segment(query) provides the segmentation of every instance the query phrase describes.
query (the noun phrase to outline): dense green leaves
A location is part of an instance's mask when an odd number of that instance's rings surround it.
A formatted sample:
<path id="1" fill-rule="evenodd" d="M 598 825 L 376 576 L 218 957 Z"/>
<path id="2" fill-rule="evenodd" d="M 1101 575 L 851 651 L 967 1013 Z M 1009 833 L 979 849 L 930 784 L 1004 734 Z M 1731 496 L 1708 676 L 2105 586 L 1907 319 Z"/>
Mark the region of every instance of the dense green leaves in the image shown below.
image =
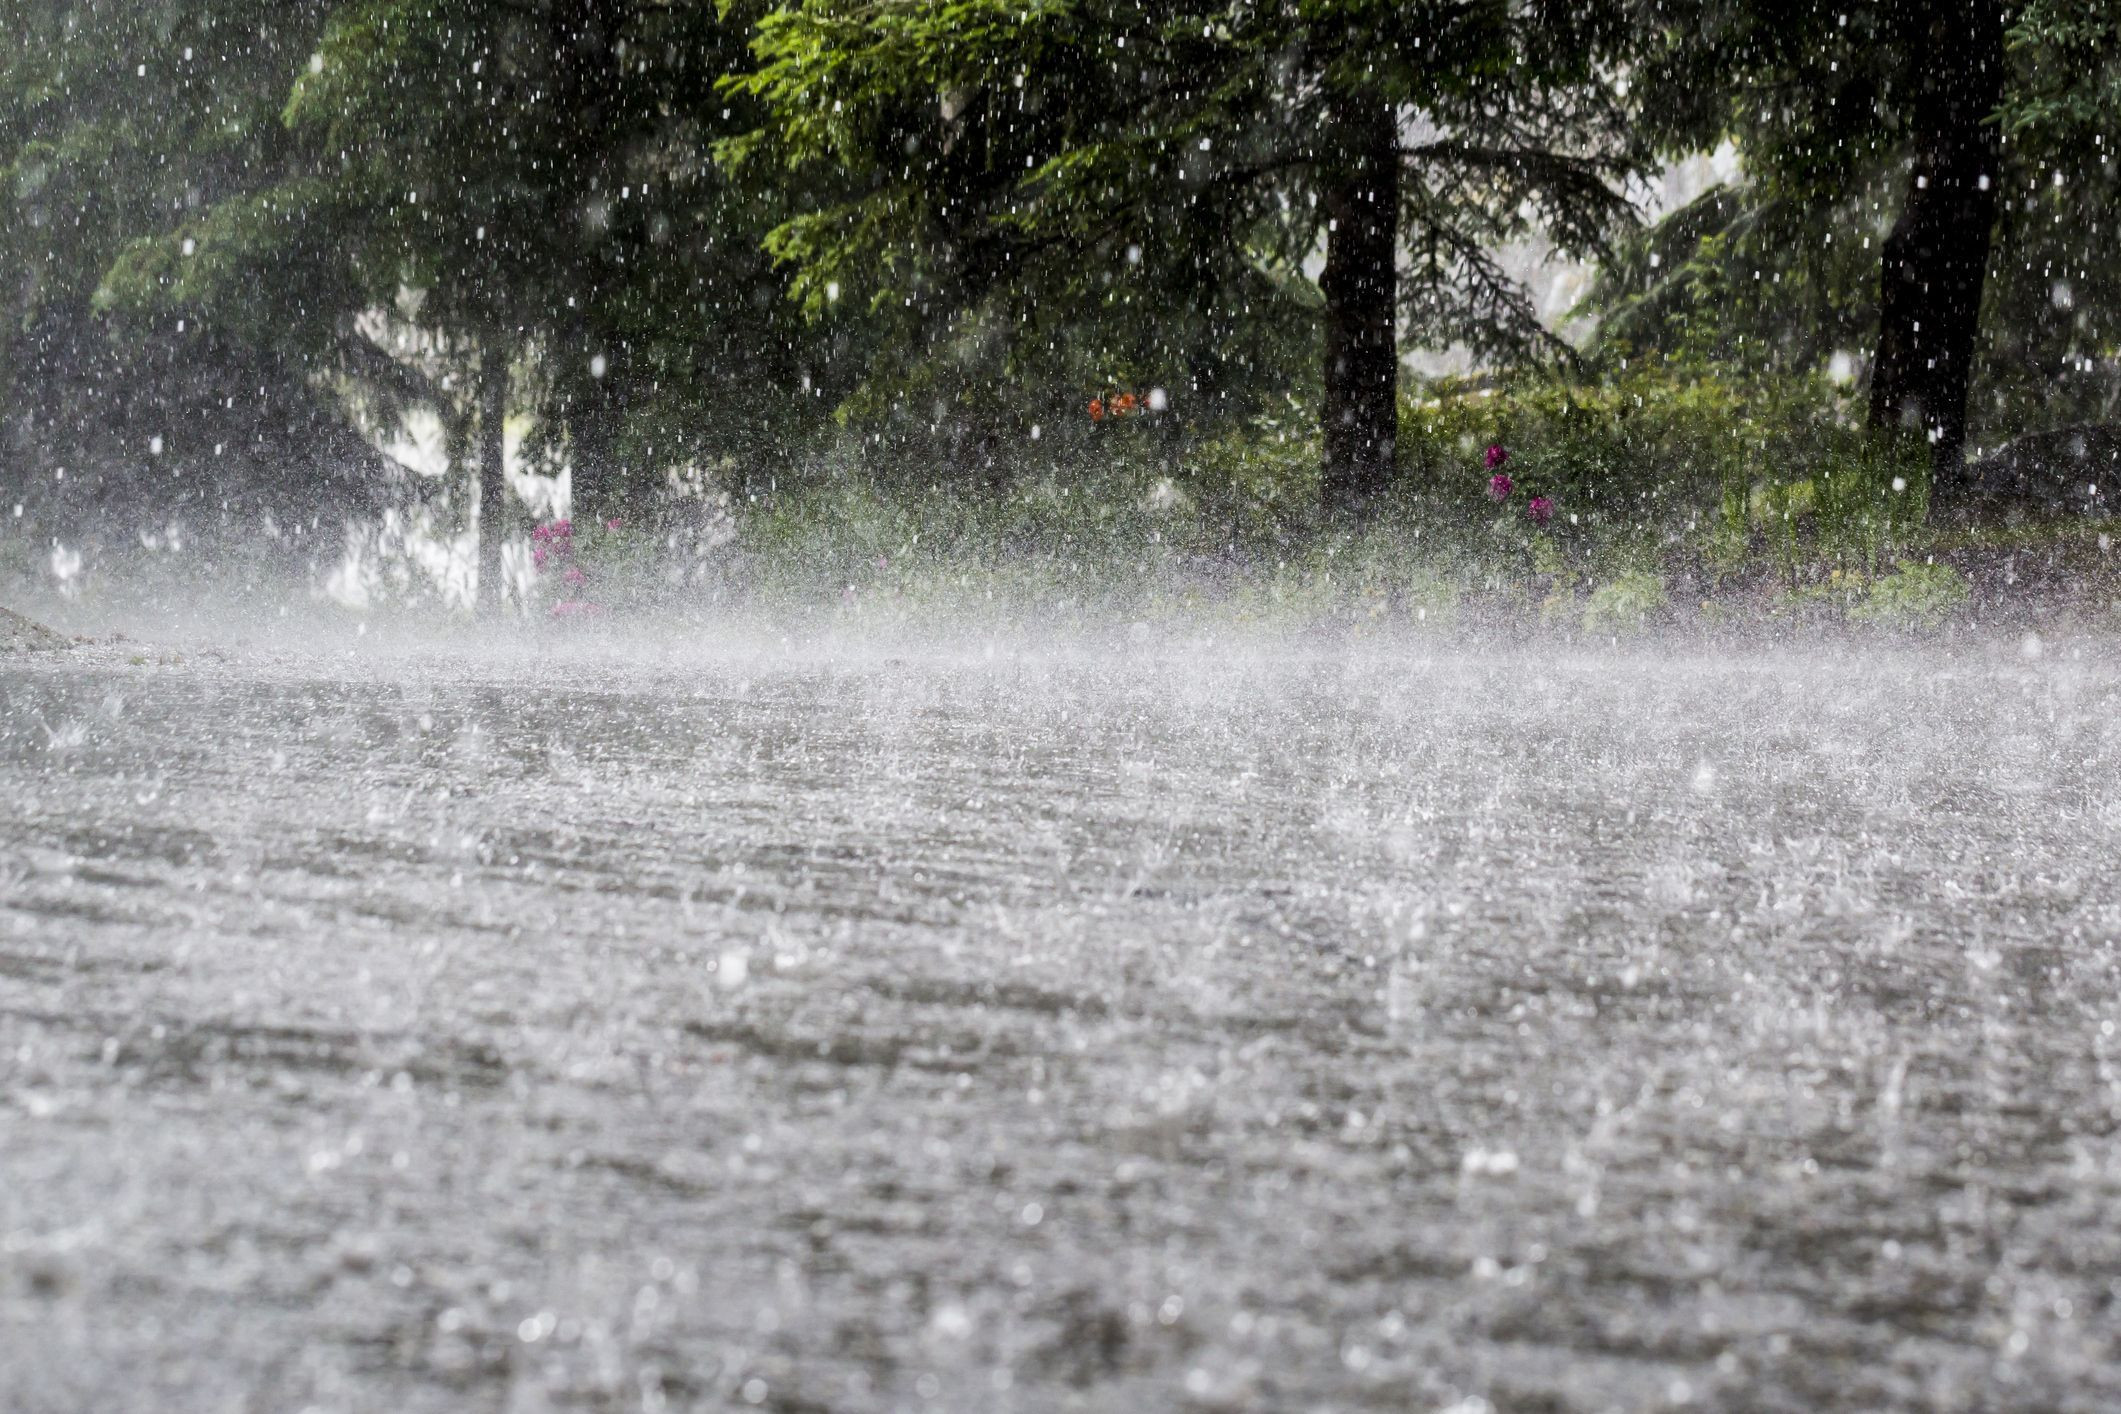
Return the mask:
<path id="1" fill-rule="evenodd" d="M 1669 216 L 1604 267 L 1595 301 L 1609 350 L 1655 350 L 1764 370 L 1809 371 L 1840 357 L 1851 377 L 1866 373 L 1877 334 L 1880 253 L 1908 192 L 1916 102 L 1928 72 L 1916 34 L 1924 7 L 1801 0 L 1708 0 L 1645 6 L 1646 57 L 1635 79 L 1645 121 L 1671 155 L 1729 142 L 1741 156 L 1745 176 Z M 2000 196 L 1976 345 L 1971 412 L 1976 442 L 1990 445 L 2028 427 L 2114 415 L 2121 290 L 2101 254 L 2120 210 L 2112 153 L 2121 122 L 2121 13 L 2104 3 L 2034 1 L 2011 7 L 2003 105 L 1992 117 L 1998 151 L 1992 181 Z"/>
<path id="2" fill-rule="evenodd" d="M 1539 231 L 1568 252 L 1599 253 L 1628 214 L 1617 187 L 1641 157 L 1607 61 L 1621 33 L 1598 6 L 1316 0 L 1298 5 L 872 0 L 806 0 L 768 14 L 755 41 L 759 67 L 726 87 L 766 106 L 769 127 L 724 147 L 725 158 L 803 171 L 828 165 L 853 179 L 842 201 L 790 217 L 769 239 L 813 311 L 847 299 L 902 326 L 912 360 L 980 354 L 1024 382 L 1068 373 L 1094 388 L 1096 374 L 1168 385 L 1189 410 L 1230 398 L 1266 399 L 1310 384 L 1290 353 L 1316 324 L 1317 264 L 1334 218 L 1329 194 L 1351 163 L 1339 113 L 1369 103 L 1391 115 L 1401 259 L 1393 320 L 1412 343 L 1509 360 L 1558 351 L 1525 293 L 1496 258 L 1497 246 Z"/>
<path id="3" fill-rule="evenodd" d="M 477 456 L 480 380 L 495 381 L 533 468 L 571 467 L 580 505 L 638 503 L 674 469 L 713 466 L 737 490 L 772 484 L 802 449 L 839 436 L 870 472 L 989 485 L 1014 464 L 1086 445 L 1091 395 L 1159 389 L 1170 414 L 1148 425 L 1168 455 L 1262 415 L 1390 419 L 1398 352 L 1455 351 L 1488 368 L 1568 365 L 1575 358 L 1515 273 L 1527 243 L 1600 262 L 1600 352 L 1759 378 L 1837 370 L 1860 383 L 1879 343 L 1881 254 L 1925 168 L 1916 134 L 1938 91 L 1937 35 L 1922 6 L 1830 0 L 723 0 L 0 0 L 15 45 L 0 51 L 0 230 L 9 444 L 19 465 L 77 467 L 67 488 L 149 482 L 190 513 L 272 488 L 283 521 L 350 485 L 388 470 L 373 450 L 412 412 L 435 414 L 453 469 Z M 1972 380 L 1976 437 L 2113 414 L 2121 285 L 2099 253 L 2116 219 L 2121 13 L 2107 0 L 2023 0 L 2008 7 L 2008 82 L 1982 130 L 1995 144 L 1995 216 Z M 1743 174 L 1633 236 L 1634 205 L 1659 165 L 1728 142 Z"/>

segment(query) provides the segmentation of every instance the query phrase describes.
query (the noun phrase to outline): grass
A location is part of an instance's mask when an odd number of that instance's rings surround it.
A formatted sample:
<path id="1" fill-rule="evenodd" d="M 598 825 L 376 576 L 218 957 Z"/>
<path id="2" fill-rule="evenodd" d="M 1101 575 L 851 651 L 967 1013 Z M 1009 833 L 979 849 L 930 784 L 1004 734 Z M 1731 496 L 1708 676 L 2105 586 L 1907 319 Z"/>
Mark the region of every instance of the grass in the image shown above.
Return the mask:
<path id="1" fill-rule="evenodd" d="M 1304 521 L 1236 520 L 1206 497 L 1171 497 L 1165 475 L 1127 477 L 1114 467 L 1097 478 L 1021 483 L 1003 497 L 957 495 L 945 489 L 881 490 L 857 479 L 809 486 L 738 522 L 723 581 L 728 598 L 752 608 L 848 625 L 977 618 L 1032 625 L 1071 621 L 1214 622 L 1361 631 L 1389 627 L 1436 633 L 1495 632 L 1622 638 L 1656 630 L 1934 632 L 1962 624 L 2070 621 L 2091 629 L 2121 625 L 2121 562 L 2111 550 L 2121 526 L 2082 521 L 2016 528 L 1992 540 L 1975 530 L 1936 531 L 1889 506 L 1870 519 L 1814 494 L 1749 495 L 1736 514 L 1700 515 L 1674 534 L 1586 517 L 1537 527 L 1505 506 L 1410 499 L 1359 531 Z"/>
<path id="2" fill-rule="evenodd" d="M 1998 526 L 1933 525 L 1922 449 L 1876 447 L 1844 392 L 1817 382 L 1743 388 L 1707 375 L 1644 370 L 1595 384 L 1443 385 L 1419 391 L 1403 408 L 1399 483 L 1369 523 L 1355 528 L 1320 518 L 1316 446 L 1300 414 L 1258 418 L 1185 443 L 1152 421 L 1058 430 L 1011 462 L 1009 478 L 972 485 L 848 446 L 741 502 L 721 489 L 745 482 L 731 466 L 606 538 L 585 533 L 586 596 L 619 613 L 632 606 L 845 627 L 1011 623 L 1024 628 L 1197 621 L 1356 631 L 1538 634 L 1617 639 L 1654 631 L 1934 633 L 1964 625 L 2065 624 L 2103 633 L 2121 629 L 2121 525 L 2079 518 Z M 87 583 L 163 582 L 184 568 L 162 559 L 133 576 L 114 564 L 97 566 Z M 34 581 L 47 550 L 0 537 L 0 564 Z M 1487 447 L 1507 448 L 1508 498 L 1490 496 Z M 436 598 L 413 574 L 399 593 L 408 612 L 436 612 Z M 1544 526 L 1526 514 L 1534 494 L 1555 506 Z M 230 559 L 202 552 L 196 562 L 228 579 Z"/>
<path id="3" fill-rule="evenodd" d="M 1151 620 L 1189 615 L 1243 622 L 1624 637 L 1658 629 L 1925 632 L 2038 617 L 2100 627 L 2115 619 L 2121 526 L 2081 519 L 2004 527 L 1939 527 L 1930 518 L 1927 450 L 1872 443 L 1848 394 L 1816 381 L 1761 388 L 1647 370 L 1594 385 L 1438 386 L 1403 408 L 1399 483 L 1370 523 L 1356 530 L 1319 518 L 1316 448 L 1300 419 L 1261 419 L 1178 451 L 1146 426 L 1077 437 L 1000 487 L 968 492 L 872 464 L 838 463 L 736 517 L 730 590 L 752 604 L 795 605 L 850 621 L 981 612 L 1035 620 L 1055 613 Z M 1487 447 L 1507 449 L 1508 498 L 1490 496 Z M 1543 527 L 1526 515 L 1530 496 L 1549 497 L 1556 513 Z"/>

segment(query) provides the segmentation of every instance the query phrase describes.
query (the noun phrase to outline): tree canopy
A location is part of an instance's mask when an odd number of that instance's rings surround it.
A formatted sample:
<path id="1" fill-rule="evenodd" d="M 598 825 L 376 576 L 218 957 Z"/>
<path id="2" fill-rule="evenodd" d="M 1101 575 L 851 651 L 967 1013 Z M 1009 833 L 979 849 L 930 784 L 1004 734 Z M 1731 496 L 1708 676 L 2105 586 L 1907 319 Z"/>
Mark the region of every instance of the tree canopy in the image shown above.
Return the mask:
<path id="1" fill-rule="evenodd" d="M 1763 368 L 1811 370 L 1837 356 L 1871 382 L 1873 423 L 1898 425 L 1904 412 L 1927 431 L 1947 477 L 1970 433 L 1989 438 L 2048 421 L 2111 417 L 2113 384 L 2097 365 L 2115 342 L 2113 275 L 2095 253 L 2114 218 L 2115 21 L 2106 5 L 1954 3 L 1935 7 L 1785 0 L 1661 2 L 1645 7 L 1637 84 L 1644 120 L 1668 156 L 1729 142 L 1742 159 L 1745 176 L 1668 216 L 1605 266 L 1596 303 L 1608 346 L 1657 349 Z"/>
<path id="2" fill-rule="evenodd" d="M 16 45 L 0 58 L 0 254 L 10 303 L 0 368 L 13 393 L 9 445 L 40 466 L 89 465 L 193 507 L 250 502 L 295 525 L 389 480 L 378 433 L 416 407 L 443 420 L 458 511 L 480 504 L 491 569 L 507 530 L 504 427 L 522 429 L 518 468 L 568 469 L 581 508 L 638 506 L 680 464 L 737 464 L 755 478 L 834 438 L 898 449 L 925 474 L 998 480 L 1039 430 L 1081 423 L 1089 400 L 1126 390 L 1154 400 L 1167 427 L 1206 432 L 1266 409 L 1303 408 L 1316 426 L 1325 508 L 1360 515 L 1396 476 L 1408 354 L 1452 352 L 1482 368 L 1575 371 L 1639 350 L 1763 377 L 1836 369 L 1865 384 L 1875 431 L 1925 434 L 1945 475 L 1971 440 L 2112 415 L 2118 278 L 2096 254 L 2115 219 L 2121 13 L 2109 1 L 1957 0 L 1931 7 L 1852 0 L 1192 0 L 724 0 L 7 0 Z M 1595 339 L 1575 348 L 1525 285 L 1520 253 L 1533 247 L 1597 266 Z M 1741 175 L 1638 229 L 1659 167 L 1722 146 Z M 65 494 L 93 499 L 100 471 L 77 471 Z"/>
<path id="3" fill-rule="evenodd" d="M 1626 31 L 1612 12 L 1580 5 L 1338 0 L 1294 6 L 1041 3 L 808 0 L 767 14 L 755 42 L 759 67 L 724 87 L 765 104 L 767 126 L 727 147 L 732 157 L 848 172 L 851 188 L 842 200 L 789 217 L 768 238 L 812 309 L 848 297 L 900 325 L 914 350 L 948 346 L 936 330 L 1001 330 L 994 356 L 1007 367 L 1042 367 L 1062 345 L 1088 339 L 1116 375 L 1168 385 L 1177 397 L 1225 398 L 1305 323 L 1325 331 L 1320 384 L 1329 499 L 1355 506 L 1380 491 L 1392 445 L 1399 341 L 1513 359 L 1559 352 L 1522 288 L 1497 262 L 1498 246 L 1537 230 L 1571 253 L 1600 254 L 1628 214 L 1619 185 L 1641 157 L 1616 80 L 1606 65 Z"/>

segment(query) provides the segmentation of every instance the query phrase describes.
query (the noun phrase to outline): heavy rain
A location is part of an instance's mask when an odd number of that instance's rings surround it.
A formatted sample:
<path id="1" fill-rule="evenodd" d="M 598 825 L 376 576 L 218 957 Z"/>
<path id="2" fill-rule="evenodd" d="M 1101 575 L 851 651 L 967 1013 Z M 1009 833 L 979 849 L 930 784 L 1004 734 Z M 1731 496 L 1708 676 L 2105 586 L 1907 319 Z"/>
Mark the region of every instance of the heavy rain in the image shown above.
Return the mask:
<path id="1" fill-rule="evenodd" d="M 2121 211 L 2121 3 L 1640 0 L 1145 4 L 1132 0 L 0 0 L 0 711 L 0 1410 L 1157 1411 L 2103 1410 L 2121 1405 L 2121 288 L 2105 254 Z"/>

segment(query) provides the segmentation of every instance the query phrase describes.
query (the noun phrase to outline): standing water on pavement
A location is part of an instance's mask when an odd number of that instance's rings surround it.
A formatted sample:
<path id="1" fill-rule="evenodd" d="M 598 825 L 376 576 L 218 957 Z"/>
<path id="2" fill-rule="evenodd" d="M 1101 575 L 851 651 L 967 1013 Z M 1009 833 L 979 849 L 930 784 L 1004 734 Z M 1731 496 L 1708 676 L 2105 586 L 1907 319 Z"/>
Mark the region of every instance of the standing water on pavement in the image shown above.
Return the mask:
<path id="1" fill-rule="evenodd" d="M 297 1408 L 387 1410 L 748 1407 L 829 1410 L 2111 1407 L 2121 1234 L 2115 1119 L 2121 1112 L 2121 667 L 2092 655 L 1970 646 L 1724 654 L 1143 641 L 615 653 L 566 642 L 522 659 L 415 651 L 166 653 L 99 645 L 0 664 L 0 1406 L 15 1410 Z"/>

